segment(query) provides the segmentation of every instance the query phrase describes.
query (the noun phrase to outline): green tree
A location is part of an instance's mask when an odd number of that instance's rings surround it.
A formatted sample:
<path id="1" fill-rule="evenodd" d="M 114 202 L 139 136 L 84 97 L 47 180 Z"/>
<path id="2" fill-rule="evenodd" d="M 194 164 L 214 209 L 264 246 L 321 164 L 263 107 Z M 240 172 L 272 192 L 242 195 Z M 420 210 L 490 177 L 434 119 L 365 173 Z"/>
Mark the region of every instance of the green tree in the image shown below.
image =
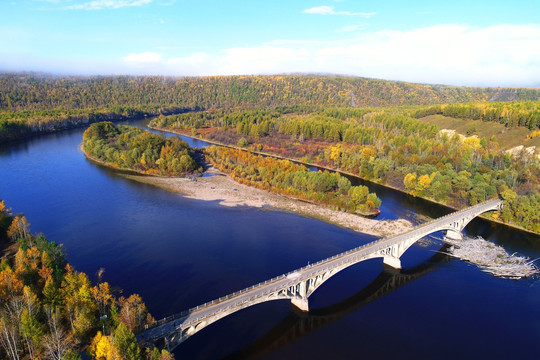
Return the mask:
<path id="1" fill-rule="evenodd" d="M 351 187 L 351 183 L 349 179 L 344 176 L 341 176 L 338 181 L 338 186 L 340 193 L 344 195 L 348 193 Z"/>
<path id="2" fill-rule="evenodd" d="M 125 359 L 130 360 L 142 360 L 141 350 L 140 349 L 135 336 L 131 330 L 122 322 L 120 322 L 115 330 L 114 335 L 114 342 L 116 346 Z"/>
<path id="3" fill-rule="evenodd" d="M 23 338 L 30 357 L 32 360 L 36 357 L 42 338 L 44 334 L 44 326 L 38 321 L 36 317 L 29 312 L 28 309 L 24 309 L 21 315 L 20 328 L 21 337 Z"/>
<path id="4" fill-rule="evenodd" d="M 247 142 L 246 138 L 243 137 L 238 140 L 237 146 L 241 147 L 245 147 L 249 145 L 248 140 Z"/>

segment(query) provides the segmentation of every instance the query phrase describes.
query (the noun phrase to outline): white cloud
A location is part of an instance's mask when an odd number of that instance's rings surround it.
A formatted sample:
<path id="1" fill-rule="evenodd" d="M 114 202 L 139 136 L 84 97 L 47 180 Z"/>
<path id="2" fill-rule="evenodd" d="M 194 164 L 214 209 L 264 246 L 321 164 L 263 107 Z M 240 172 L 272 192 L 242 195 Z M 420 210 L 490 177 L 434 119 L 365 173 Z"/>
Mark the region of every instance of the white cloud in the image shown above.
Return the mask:
<path id="1" fill-rule="evenodd" d="M 266 74 L 290 71 L 289 69 L 295 69 L 291 71 L 298 71 L 298 63 L 305 63 L 310 61 L 310 55 L 309 51 L 303 48 L 289 48 L 279 47 L 261 46 L 254 48 L 234 48 L 226 50 L 225 55 L 220 60 L 220 71 L 224 74 L 232 75 L 235 74 Z"/>
<path id="2" fill-rule="evenodd" d="M 66 6 L 66 9 L 75 10 L 93 10 L 112 9 L 116 9 L 126 7 L 142 6 L 153 2 L 153 0 L 95 0 L 77 4 Z"/>
<path id="3" fill-rule="evenodd" d="M 328 15 L 333 14 L 334 12 L 333 8 L 329 6 L 318 6 L 320 7 L 315 7 L 306 9 L 302 12 L 309 14 Z"/>
<path id="4" fill-rule="evenodd" d="M 368 12 L 370 13 L 363 12 L 355 13 L 348 11 L 336 11 L 330 6 L 325 5 L 316 7 L 309 8 L 304 10 L 303 13 L 309 14 L 322 15 L 338 15 L 355 16 L 359 16 L 367 18 L 369 18 L 377 13 L 373 12 Z"/>
<path id="5" fill-rule="evenodd" d="M 346 25 L 334 31 L 337 32 L 351 32 L 356 30 L 361 26 L 359 25 Z"/>
<path id="6" fill-rule="evenodd" d="M 127 55 L 129 56 L 124 57 L 124 61 L 128 62 L 129 63 L 151 63 L 160 62 L 161 60 L 161 55 L 153 52 L 144 52 L 142 53 L 134 53 Z"/>
<path id="7" fill-rule="evenodd" d="M 403 81 L 457 85 L 486 86 L 540 86 L 540 25 L 502 25 L 480 28 L 462 25 L 439 25 L 406 31 L 395 31 L 389 30 L 367 33 L 355 38 L 338 41 L 292 41 L 282 40 L 265 43 L 252 47 L 238 47 L 225 49 L 217 53 L 199 52 L 181 57 L 162 58 L 159 54 L 150 52 L 130 55 L 124 58 L 134 73 L 174 75 L 224 75 L 294 73 L 334 73 Z"/>

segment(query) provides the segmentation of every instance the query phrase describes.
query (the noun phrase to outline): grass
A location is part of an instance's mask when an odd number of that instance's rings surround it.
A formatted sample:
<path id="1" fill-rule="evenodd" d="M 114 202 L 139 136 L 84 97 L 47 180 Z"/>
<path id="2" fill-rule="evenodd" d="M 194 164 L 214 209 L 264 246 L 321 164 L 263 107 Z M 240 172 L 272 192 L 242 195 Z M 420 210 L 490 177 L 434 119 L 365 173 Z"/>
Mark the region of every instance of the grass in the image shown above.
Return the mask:
<path id="1" fill-rule="evenodd" d="M 441 129 L 451 129 L 465 136 L 476 135 L 482 138 L 490 139 L 494 135 L 502 149 L 509 149 L 521 145 L 526 147 L 535 146 L 540 147 L 540 135 L 532 139 L 526 140 L 527 135 L 531 132 L 527 127 L 518 127 L 508 128 L 501 124 L 493 122 L 486 122 L 479 120 L 468 120 L 460 119 L 438 115 L 432 115 L 418 119 L 429 124 L 436 125 Z M 473 126 L 475 131 L 469 135 L 468 132 Z"/>

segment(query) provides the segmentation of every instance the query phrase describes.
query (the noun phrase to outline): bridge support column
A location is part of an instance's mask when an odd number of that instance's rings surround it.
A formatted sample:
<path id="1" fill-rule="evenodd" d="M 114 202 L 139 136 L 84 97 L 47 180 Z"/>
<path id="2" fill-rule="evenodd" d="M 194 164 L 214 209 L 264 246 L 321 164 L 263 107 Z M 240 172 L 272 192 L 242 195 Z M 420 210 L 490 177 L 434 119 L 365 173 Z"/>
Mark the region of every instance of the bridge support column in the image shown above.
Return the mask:
<path id="1" fill-rule="evenodd" d="M 303 282 L 298 283 L 294 288 L 296 295 L 291 301 L 292 304 L 302 311 L 307 312 L 309 311 L 309 305 L 307 295 L 307 285 L 306 281 L 301 281 Z"/>
<path id="2" fill-rule="evenodd" d="M 401 263 L 400 259 L 395 257 L 389 256 L 384 256 L 383 259 L 383 263 L 393 268 L 397 269 L 401 269 Z"/>
<path id="3" fill-rule="evenodd" d="M 461 231 L 453 230 L 447 230 L 445 236 L 445 238 L 447 238 L 451 240 L 463 240 L 463 235 Z"/>
<path id="4" fill-rule="evenodd" d="M 306 298 L 293 298 L 291 301 L 292 304 L 300 310 L 304 312 L 308 312 L 309 310 L 309 306 L 308 299 Z"/>

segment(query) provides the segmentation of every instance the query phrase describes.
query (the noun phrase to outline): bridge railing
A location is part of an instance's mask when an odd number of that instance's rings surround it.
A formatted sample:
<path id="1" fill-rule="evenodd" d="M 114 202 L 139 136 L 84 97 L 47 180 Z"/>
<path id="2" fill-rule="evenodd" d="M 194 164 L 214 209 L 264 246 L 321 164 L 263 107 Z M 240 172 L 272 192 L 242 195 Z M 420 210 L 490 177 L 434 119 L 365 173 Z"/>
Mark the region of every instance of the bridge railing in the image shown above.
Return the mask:
<path id="1" fill-rule="evenodd" d="M 400 242 L 405 238 L 410 237 L 412 233 L 434 229 L 435 225 L 445 219 L 452 217 L 457 217 L 474 209 L 477 210 L 491 207 L 496 200 L 492 199 L 468 208 L 457 211 L 429 221 L 419 225 L 403 233 L 384 238 L 368 243 L 359 246 L 300 268 L 298 268 L 282 275 L 277 276 L 259 283 L 235 292 L 207 302 L 205 303 L 159 320 L 153 324 L 142 330 L 147 330 L 162 325 L 171 321 L 185 317 L 197 311 L 223 302 L 245 294 L 256 288 L 264 286 L 276 281 L 285 279 L 292 274 L 309 270 L 342 257 L 358 252 L 368 247 L 374 247 L 371 252 L 379 251 Z"/>

